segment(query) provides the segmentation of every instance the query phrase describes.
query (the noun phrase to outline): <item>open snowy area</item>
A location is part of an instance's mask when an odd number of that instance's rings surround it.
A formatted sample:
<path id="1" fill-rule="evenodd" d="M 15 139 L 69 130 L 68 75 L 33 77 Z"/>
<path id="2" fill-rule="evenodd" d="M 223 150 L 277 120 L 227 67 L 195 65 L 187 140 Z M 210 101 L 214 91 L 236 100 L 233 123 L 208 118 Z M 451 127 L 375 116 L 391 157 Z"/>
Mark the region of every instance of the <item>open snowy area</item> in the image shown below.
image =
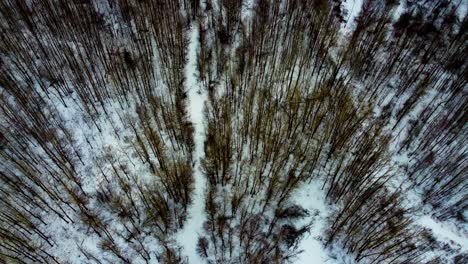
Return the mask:
<path id="1" fill-rule="evenodd" d="M 66 0 L 0 0 L 0 263 L 113 264 L 117 263 L 250 264 L 286 263 L 305 264 L 468 264 L 468 0 Z"/>

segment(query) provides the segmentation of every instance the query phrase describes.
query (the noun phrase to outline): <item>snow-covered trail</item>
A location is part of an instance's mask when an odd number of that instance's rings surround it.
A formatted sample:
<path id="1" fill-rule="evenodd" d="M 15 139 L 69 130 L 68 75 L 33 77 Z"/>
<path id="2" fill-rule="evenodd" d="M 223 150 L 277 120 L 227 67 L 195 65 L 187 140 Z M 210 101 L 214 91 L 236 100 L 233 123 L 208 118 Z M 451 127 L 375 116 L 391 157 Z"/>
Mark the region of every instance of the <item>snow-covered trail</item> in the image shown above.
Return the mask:
<path id="1" fill-rule="evenodd" d="M 200 168 L 200 161 L 204 154 L 204 146 L 205 134 L 203 109 L 206 98 L 206 93 L 199 87 L 196 75 L 197 52 L 199 44 L 198 37 L 198 28 L 194 22 L 191 28 L 188 54 L 188 60 L 185 71 L 186 75 L 186 83 L 188 91 L 188 98 L 189 100 L 188 109 L 190 117 L 195 129 L 194 137 L 195 147 L 194 159 L 195 165 L 193 169 L 194 185 L 193 202 L 188 211 L 188 218 L 182 230 L 178 232 L 176 239 L 183 248 L 183 255 L 188 257 L 189 263 L 204 263 L 195 251 L 199 233 L 202 229 L 203 222 L 205 221 L 204 202 L 204 198 L 205 184 L 206 180 Z"/>

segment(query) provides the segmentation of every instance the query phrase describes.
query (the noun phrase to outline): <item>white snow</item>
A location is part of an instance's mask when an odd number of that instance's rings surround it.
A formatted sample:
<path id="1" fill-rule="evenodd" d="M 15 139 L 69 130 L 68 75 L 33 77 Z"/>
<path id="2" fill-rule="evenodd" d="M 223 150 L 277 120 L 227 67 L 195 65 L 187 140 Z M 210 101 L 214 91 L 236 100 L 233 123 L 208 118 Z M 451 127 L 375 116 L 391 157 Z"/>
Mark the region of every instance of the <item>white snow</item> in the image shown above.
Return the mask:
<path id="1" fill-rule="evenodd" d="M 351 32 L 353 28 L 355 18 L 358 16 L 362 8 L 363 2 L 363 0 L 345 0 L 342 4 L 345 9 L 347 10 L 348 14 L 345 18 L 346 19 L 346 23 L 344 26 L 343 30 L 346 32 Z"/>
<path id="2" fill-rule="evenodd" d="M 463 20 L 467 13 L 468 7 L 468 1 L 466 0 L 458 0 L 460 1 L 457 7 L 456 13 L 461 22 Z"/>
<path id="3" fill-rule="evenodd" d="M 403 14 L 406 9 L 406 2 L 404 1 L 400 1 L 400 2 L 398 6 L 393 15 L 393 21 L 397 21 L 402 14 Z"/>
<path id="4" fill-rule="evenodd" d="M 194 137 L 195 147 L 194 160 L 195 164 L 193 174 L 195 183 L 194 188 L 193 202 L 188 211 L 188 218 L 182 230 L 177 233 L 177 240 L 183 248 L 183 255 L 188 256 L 189 263 L 204 263 L 196 251 L 196 246 L 198 239 L 198 232 L 202 230 L 202 225 L 205 220 L 204 205 L 204 201 L 205 179 L 200 167 L 200 161 L 204 154 L 203 148 L 205 137 L 204 119 L 203 110 L 206 94 L 204 90 L 199 87 L 196 76 L 196 65 L 197 52 L 199 43 L 198 38 L 198 28 L 194 22 L 191 29 L 188 56 L 188 62 L 186 68 L 186 84 L 188 88 L 189 106 L 189 114 L 195 129 L 195 133 Z"/>
<path id="5" fill-rule="evenodd" d="M 450 226 L 450 224 L 446 222 L 441 222 L 436 220 L 429 216 L 425 215 L 418 219 L 417 223 L 422 226 L 430 229 L 433 233 L 435 237 L 439 240 L 446 242 L 450 244 L 453 242 L 461 246 L 463 251 L 468 252 L 468 234 L 462 232 L 458 230 L 458 232 L 456 227 Z"/>
<path id="6" fill-rule="evenodd" d="M 303 220 L 300 224 L 306 224 L 312 220 L 313 224 L 310 230 L 310 233 L 304 237 L 300 244 L 299 250 L 304 250 L 293 263 L 302 264 L 312 264 L 333 263 L 326 252 L 320 239 L 326 225 L 326 217 L 328 216 L 330 207 L 326 204 L 325 197 L 325 192 L 321 189 L 322 183 L 318 180 L 314 180 L 309 184 L 305 184 L 299 188 L 292 197 L 299 197 L 296 201 L 301 206 L 309 211 L 310 216 Z"/>

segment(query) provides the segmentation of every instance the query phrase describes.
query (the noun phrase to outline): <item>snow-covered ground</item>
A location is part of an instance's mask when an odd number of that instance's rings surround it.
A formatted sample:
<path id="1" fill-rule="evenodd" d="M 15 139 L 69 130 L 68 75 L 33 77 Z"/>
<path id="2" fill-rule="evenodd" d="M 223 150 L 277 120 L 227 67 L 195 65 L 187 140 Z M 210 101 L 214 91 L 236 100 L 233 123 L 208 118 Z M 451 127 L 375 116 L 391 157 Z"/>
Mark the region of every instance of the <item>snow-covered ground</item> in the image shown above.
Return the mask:
<path id="1" fill-rule="evenodd" d="M 198 234 L 202 228 L 203 222 L 205 221 L 204 202 L 205 178 L 201 170 L 200 161 L 204 154 L 204 149 L 205 131 L 203 109 L 206 96 L 206 92 L 199 87 L 196 75 L 197 50 L 199 45 L 198 36 L 198 28 L 195 23 L 191 26 L 190 41 L 188 53 L 188 61 L 186 67 L 186 83 L 188 91 L 189 107 L 188 111 L 195 130 L 194 138 L 195 146 L 193 175 L 195 184 L 194 187 L 193 201 L 188 211 L 188 218 L 183 228 L 177 235 L 177 240 L 183 248 L 183 255 L 188 256 L 189 263 L 203 263 L 196 251 L 196 246 L 198 238 Z"/>
<path id="2" fill-rule="evenodd" d="M 355 19 L 359 14 L 362 8 L 363 2 L 363 0 L 346 0 L 343 2 L 343 6 L 347 11 L 347 15 L 345 18 L 346 22 L 343 26 L 343 30 L 346 32 L 350 32 L 353 30 L 354 26 L 354 21 Z"/>
<path id="3" fill-rule="evenodd" d="M 322 183 L 318 180 L 314 180 L 309 184 L 305 184 L 296 191 L 293 197 L 298 197 L 294 200 L 305 209 L 309 211 L 310 216 L 303 220 L 303 224 L 314 221 L 309 233 L 305 235 L 300 245 L 300 250 L 304 250 L 298 257 L 295 263 L 300 264 L 311 264 L 334 263 L 327 254 L 320 239 L 322 235 L 327 222 L 325 222 L 329 212 L 329 208 L 326 203 L 325 198 L 325 192 L 321 189 Z"/>
<path id="4" fill-rule="evenodd" d="M 83 189 L 87 194 L 94 195 L 104 181 L 104 174 L 111 170 L 110 166 L 92 167 L 106 162 L 97 162 L 98 158 L 107 154 L 113 154 L 111 161 L 123 166 L 133 174 L 137 174 L 143 182 L 149 179 L 153 176 L 145 164 L 134 165 L 132 154 L 126 150 L 128 144 L 123 141 L 133 133 L 123 124 L 122 117 L 130 119 L 137 117 L 131 110 L 135 105 L 128 106 L 128 114 L 120 116 L 124 109 L 119 108 L 116 102 L 106 102 L 110 117 L 96 115 L 96 128 L 87 124 L 82 110 L 78 104 L 79 99 L 76 94 L 70 94 L 66 107 L 53 95 L 50 102 L 51 108 L 57 110 L 64 122 L 66 128 L 70 131 L 78 150 L 82 155 L 76 169 L 79 175 L 87 176 L 82 179 Z M 194 139 L 195 147 L 193 163 L 194 191 L 184 227 L 174 237 L 182 248 L 181 255 L 188 257 L 188 263 L 206 263 L 197 253 L 197 242 L 205 221 L 205 201 L 206 179 L 200 163 L 204 156 L 204 145 L 206 130 L 203 110 L 207 95 L 205 90 L 199 84 L 197 76 L 197 59 L 199 47 L 199 30 L 197 23 L 193 23 L 189 33 L 189 42 L 185 72 L 185 83 L 188 93 L 188 112 L 195 129 Z M 312 223 L 310 232 L 304 237 L 299 246 L 300 253 L 293 263 L 312 264 L 354 263 L 338 248 L 324 248 L 322 238 L 328 226 L 327 217 L 331 214 L 334 205 L 327 203 L 320 179 L 314 179 L 311 183 L 302 185 L 292 196 L 293 201 L 309 211 L 310 216 L 302 220 L 299 225 Z M 60 242 L 55 244 L 53 250 L 60 262 L 75 263 L 86 262 L 85 256 L 77 249 L 82 248 L 95 255 L 104 258 L 111 255 L 98 247 L 102 240 L 84 225 L 65 222 L 54 215 L 48 215 L 44 212 L 44 221 L 48 224 L 43 227 L 45 234 L 50 234 L 51 241 Z M 410 208 L 421 208 L 412 216 L 416 225 L 429 229 L 437 241 L 449 245 L 463 253 L 468 254 L 468 234 L 465 228 L 461 228 L 450 221 L 439 221 L 431 216 L 430 208 L 422 205 L 421 196 L 410 186 L 404 186 L 407 204 L 401 205 Z M 355 27 L 355 20 L 358 16 L 365 0 L 343 0 L 343 7 L 347 12 L 341 31 L 345 34 L 352 32 Z M 121 224 L 117 221 L 113 221 L 113 215 L 101 211 L 100 204 L 89 203 L 90 211 L 100 212 L 100 216 L 110 227 L 112 233 L 125 233 Z M 404 119 L 396 131 L 406 131 L 408 120 L 416 120 L 426 104 L 432 101 L 436 94 L 434 90 Z M 245 0 L 242 11 L 242 20 L 249 22 L 256 0 Z M 392 156 L 391 165 L 402 166 L 409 164 L 408 156 L 404 153 Z M 466 15 L 468 0 L 454 0 L 458 4 L 457 15 L 461 18 Z M 407 8 L 407 0 L 399 0 L 399 6 L 395 8 L 393 19 L 396 20 Z M 116 236 L 116 244 L 131 257 L 135 256 L 128 247 L 127 242 Z M 146 247 L 159 248 L 157 240 L 147 235 L 142 242 Z M 405 180 L 403 170 L 400 177 L 395 177 L 394 186 L 399 187 Z M 109 16 L 110 7 L 99 4 L 95 7 Z M 404 103 L 408 98 L 401 96 L 396 108 L 402 108 Z M 144 263 L 143 258 L 132 258 L 132 263 Z M 391 152 L 396 153 L 398 144 L 391 144 Z M 394 135 L 395 141 L 399 141 L 402 137 L 399 132 Z M 157 263 L 153 251 L 150 263 Z M 155 56 L 154 61 L 157 68 L 158 62 Z M 380 113 L 382 109 L 376 109 L 376 113 Z M 47 95 L 39 93 L 44 99 Z M 116 22 L 113 27 L 120 27 Z M 214 1 L 215 9 L 219 9 Z M 435 256 L 440 251 L 434 251 Z M 0 94 L 4 93 L 0 87 Z"/>
<path id="5" fill-rule="evenodd" d="M 454 243 L 459 245 L 463 251 L 468 252 L 468 234 L 459 232 L 456 227 L 447 222 L 442 222 L 438 221 L 427 215 L 425 215 L 418 220 L 417 223 L 422 226 L 430 229 L 433 233 L 433 234 L 437 239 L 447 243 L 454 244 Z"/>

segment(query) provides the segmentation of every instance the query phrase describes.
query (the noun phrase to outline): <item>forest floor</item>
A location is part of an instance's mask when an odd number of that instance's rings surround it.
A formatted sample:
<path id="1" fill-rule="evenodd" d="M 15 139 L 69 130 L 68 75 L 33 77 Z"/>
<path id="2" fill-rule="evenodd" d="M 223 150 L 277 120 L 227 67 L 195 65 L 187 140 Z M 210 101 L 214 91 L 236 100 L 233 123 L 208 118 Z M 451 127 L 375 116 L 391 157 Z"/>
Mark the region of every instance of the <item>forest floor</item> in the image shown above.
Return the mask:
<path id="1" fill-rule="evenodd" d="M 185 71 L 188 94 L 188 110 L 191 121 L 194 125 L 195 131 L 194 137 L 195 147 L 195 151 L 193 159 L 194 194 L 192 203 L 188 211 L 188 218 L 182 230 L 179 231 L 176 238 L 178 243 L 182 246 L 182 255 L 187 256 L 189 263 L 204 263 L 196 251 L 199 234 L 203 229 L 203 224 L 206 218 L 205 211 L 205 199 L 206 179 L 202 171 L 201 162 L 204 156 L 205 126 L 204 105 L 207 98 L 206 91 L 200 87 L 197 76 L 197 52 L 199 48 L 198 31 L 196 24 L 192 24 L 189 35 L 190 37 L 187 55 L 188 59 Z M 325 192 L 321 188 L 323 183 L 317 179 L 297 190 L 294 196 L 296 203 L 309 211 L 309 216 L 301 221 L 300 225 L 305 224 L 312 223 L 312 227 L 301 242 L 299 247 L 302 252 L 298 255 L 294 262 L 300 264 L 320 264 L 325 263 L 332 264 L 338 262 L 329 256 L 321 241 L 330 207 L 326 204 L 325 197 Z"/>
<path id="2" fill-rule="evenodd" d="M 188 256 L 188 263 L 204 263 L 197 252 L 197 243 L 200 232 L 203 232 L 203 224 L 206 220 L 205 209 L 205 201 L 206 179 L 200 163 L 204 156 L 205 126 L 204 105 L 207 99 L 206 91 L 199 84 L 197 73 L 197 53 L 199 49 L 198 30 L 197 24 L 192 24 L 191 28 L 187 55 L 188 59 L 185 72 L 188 95 L 188 110 L 191 121 L 194 125 L 195 131 L 194 137 L 195 149 L 193 160 L 194 193 L 192 203 L 188 211 L 188 218 L 182 230 L 177 233 L 176 238 L 178 244 L 182 246 L 182 255 Z M 326 202 L 325 193 L 322 187 L 323 183 L 318 179 L 314 179 L 308 184 L 301 186 L 292 197 L 295 197 L 294 201 L 308 211 L 310 215 L 299 224 L 312 224 L 311 228 L 299 245 L 300 253 L 293 263 L 315 264 L 352 263 L 352 256 L 348 256 L 343 250 L 332 246 L 330 250 L 324 248 L 322 240 L 327 224 L 327 218 L 335 206 Z M 417 216 L 415 216 L 416 224 L 431 231 L 440 246 L 447 245 L 458 250 L 454 252 L 444 252 L 434 248 L 433 257 L 439 254 L 453 256 L 459 253 L 468 251 L 468 234 L 450 222 L 440 222 L 431 217 L 427 207 L 422 206 L 416 190 L 411 190 L 406 198 L 408 206 L 421 208 Z M 346 1 L 353 5 L 351 17 L 355 17 L 363 3 L 351 3 L 352 1 Z"/>

